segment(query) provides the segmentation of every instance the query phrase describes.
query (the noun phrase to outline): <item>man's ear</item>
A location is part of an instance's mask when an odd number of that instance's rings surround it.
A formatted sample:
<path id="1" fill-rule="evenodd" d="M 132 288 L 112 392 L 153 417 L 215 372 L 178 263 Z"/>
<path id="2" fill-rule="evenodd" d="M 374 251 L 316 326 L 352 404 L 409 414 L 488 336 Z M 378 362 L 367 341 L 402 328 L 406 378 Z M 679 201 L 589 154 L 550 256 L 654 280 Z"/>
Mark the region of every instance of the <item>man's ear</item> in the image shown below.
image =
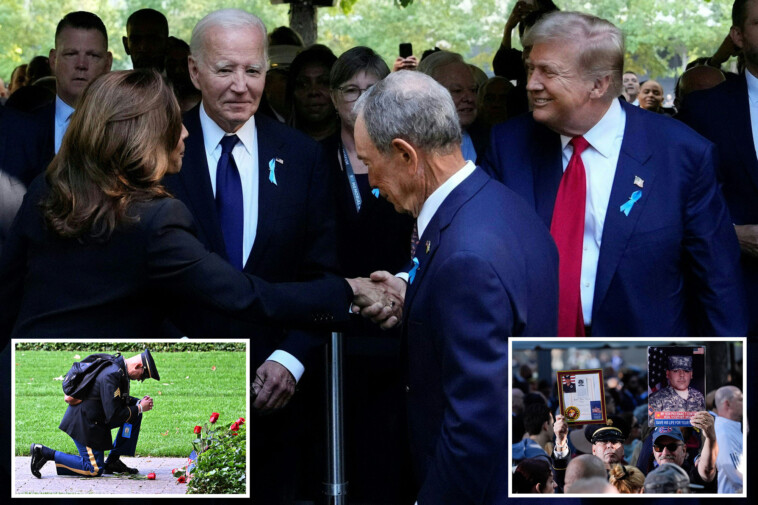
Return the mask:
<path id="1" fill-rule="evenodd" d="M 740 49 L 744 48 L 743 47 L 743 37 L 742 30 L 736 26 L 732 26 L 730 30 L 730 36 L 734 45 Z"/>
<path id="2" fill-rule="evenodd" d="M 590 92 L 590 98 L 596 99 L 604 97 L 608 90 L 611 82 L 611 75 L 607 75 L 601 78 L 595 79 L 593 86 Z"/>
<path id="3" fill-rule="evenodd" d="M 130 55 L 130 53 L 128 43 L 128 39 L 126 36 L 122 36 L 122 41 L 125 53 L 127 54 L 125 55 Z"/>
<path id="4" fill-rule="evenodd" d="M 192 55 L 188 55 L 188 68 L 191 80 L 196 89 L 201 90 L 198 79 L 199 73 L 198 63 Z"/>
<path id="5" fill-rule="evenodd" d="M 398 163 L 412 173 L 415 173 L 418 163 L 418 155 L 414 147 L 406 141 L 402 139 L 396 138 L 391 143 L 393 150 L 392 155 L 396 163 Z"/>

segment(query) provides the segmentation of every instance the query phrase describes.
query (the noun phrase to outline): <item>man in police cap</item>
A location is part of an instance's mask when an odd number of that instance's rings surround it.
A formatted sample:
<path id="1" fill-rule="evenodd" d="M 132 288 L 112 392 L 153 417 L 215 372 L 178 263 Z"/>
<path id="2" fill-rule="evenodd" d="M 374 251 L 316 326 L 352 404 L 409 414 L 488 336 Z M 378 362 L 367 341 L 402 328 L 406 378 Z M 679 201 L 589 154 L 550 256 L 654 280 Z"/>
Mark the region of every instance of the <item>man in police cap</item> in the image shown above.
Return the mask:
<path id="1" fill-rule="evenodd" d="M 657 465 L 675 464 L 681 467 L 689 477 L 690 487 L 696 492 L 717 493 L 717 478 L 716 461 L 718 450 L 713 417 L 705 410 L 697 413 L 690 421 L 694 427 L 698 428 L 703 436 L 703 444 L 701 452 L 695 459 L 694 463 L 687 458 L 687 450 L 681 430 L 676 427 L 656 427 L 652 434 L 653 452 Z"/>
<path id="2" fill-rule="evenodd" d="M 584 430 L 585 438 L 591 443 L 592 455 L 602 460 L 607 474 L 611 466 L 618 463 L 625 464 L 623 442 L 628 435 L 618 427 L 613 425 L 613 421 L 609 420 L 607 425 L 587 425 Z M 553 467 L 556 471 L 555 480 L 559 487 L 564 487 L 565 471 L 569 463 L 570 455 L 567 442 L 568 436 L 568 425 L 563 415 L 557 415 L 554 427 L 554 431 L 556 435 L 556 440 L 553 455 Z"/>
<path id="3" fill-rule="evenodd" d="M 649 397 L 649 419 L 654 419 L 655 412 L 672 411 L 696 412 L 705 410 L 705 399 L 703 393 L 690 386 L 692 378 L 692 355 L 669 355 L 666 375 L 669 385 Z"/>
<path id="4" fill-rule="evenodd" d="M 127 359 L 118 355 L 106 357 L 111 363 L 100 371 L 82 401 L 68 397 L 64 398 L 69 405 L 59 427 L 71 437 L 79 451 L 79 455 L 71 455 L 34 443 L 31 447 L 31 472 L 36 478 L 41 478 L 40 470 L 47 461 L 55 460 L 57 475 L 100 476 L 104 473 L 138 473 L 137 468 L 128 468 L 119 456 L 134 456 L 143 413 L 153 409 L 153 400 L 149 396 L 139 399 L 129 396 L 129 380 L 161 379 L 150 351 L 146 348 L 144 352 Z M 114 444 L 110 430 L 115 428 L 119 429 Z M 108 459 L 104 461 L 104 452 L 110 449 Z"/>

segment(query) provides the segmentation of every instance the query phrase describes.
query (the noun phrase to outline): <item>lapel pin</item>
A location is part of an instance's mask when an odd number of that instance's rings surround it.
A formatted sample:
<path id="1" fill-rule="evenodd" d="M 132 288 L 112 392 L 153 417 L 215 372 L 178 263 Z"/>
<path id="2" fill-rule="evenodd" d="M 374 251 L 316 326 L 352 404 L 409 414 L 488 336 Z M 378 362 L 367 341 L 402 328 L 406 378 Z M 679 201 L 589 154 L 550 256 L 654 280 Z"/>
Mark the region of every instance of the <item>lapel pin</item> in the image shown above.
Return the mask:
<path id="1" fill-rule="evenodd" d="M 620 206 L 620 211 L 624 213 L 627 217 L 628 216 L 634 204 L 640 199 L 642 195 L 642 191 L 638 190 L 633 192 L 629 198 L 629 200 Z"/>
<path id="2" fill-rule="evenodd" d="M 431 244 L 429 240 L 427 240 L 425 244 L 425 251 L 427 254 L 429 253 Z"/>
<path id="3" fill-rule="evenodd" d="M 373 188 L 371 192 L 375 198 L 379 198 L 380 196 L 380 190 L 377 188 Z"/>
<path id="4" fill-rule="evenodd" d="M 284 163 L 282 159 L 280 158 L 276 158 L 275 161 L 280 164 L 283 164 Z"/>
<path id="5" fill-rule="evenodd" d="M 634 180 L 634 185 L 640 187 L 638 188 L 643 188 L 644 184 L 644 180 L 638 176 L 635 175 Z"/>
<path id="6" fill-rule="evenodd" d="M 283 165 L 283 162 L 278 158 L 274 159 L 273 157 L 268 163 L 269 167 L 269 181 L 275 185 L 278 185 L 276 179 L 275 171 L 276 163 L 277 162 L 278 162 Z"/>

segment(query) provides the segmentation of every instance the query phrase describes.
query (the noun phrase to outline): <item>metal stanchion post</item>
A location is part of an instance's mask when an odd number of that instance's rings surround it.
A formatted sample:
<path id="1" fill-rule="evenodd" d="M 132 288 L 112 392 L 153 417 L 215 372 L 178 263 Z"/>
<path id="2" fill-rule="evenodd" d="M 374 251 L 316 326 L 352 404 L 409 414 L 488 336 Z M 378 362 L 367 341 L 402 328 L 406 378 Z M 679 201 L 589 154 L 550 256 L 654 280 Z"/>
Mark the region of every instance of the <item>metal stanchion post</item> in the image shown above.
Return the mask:
<path id="1" fill-rule="evenodd" d="M 343 429 L 342 406 L 342 333 L 333 332 L 326 353 L 327 433 L 327 479 L 324 485 L 324 492 L 327 497 L 327 505 L 347 505 L 347 490 L 348 484 L 345 480 L 344 471 Z"/>

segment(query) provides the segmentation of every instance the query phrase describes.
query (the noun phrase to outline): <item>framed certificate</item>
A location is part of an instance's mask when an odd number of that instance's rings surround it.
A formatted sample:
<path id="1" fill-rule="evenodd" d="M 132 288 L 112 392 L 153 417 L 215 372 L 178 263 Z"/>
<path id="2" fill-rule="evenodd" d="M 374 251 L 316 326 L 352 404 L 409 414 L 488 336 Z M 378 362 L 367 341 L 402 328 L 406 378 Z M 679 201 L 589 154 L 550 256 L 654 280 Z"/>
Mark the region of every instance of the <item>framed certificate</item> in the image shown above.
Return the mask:
<path id="1" fill-rule="evenodd" d="M 566 370 L 557 372 L 558 393 L 560 411 L 567 422 L 574 425 L 591 424 L 606 424 L 607 416 L 604 395 L 604 383 L 601 369 L 583 369 L 581 370 Z"/>

